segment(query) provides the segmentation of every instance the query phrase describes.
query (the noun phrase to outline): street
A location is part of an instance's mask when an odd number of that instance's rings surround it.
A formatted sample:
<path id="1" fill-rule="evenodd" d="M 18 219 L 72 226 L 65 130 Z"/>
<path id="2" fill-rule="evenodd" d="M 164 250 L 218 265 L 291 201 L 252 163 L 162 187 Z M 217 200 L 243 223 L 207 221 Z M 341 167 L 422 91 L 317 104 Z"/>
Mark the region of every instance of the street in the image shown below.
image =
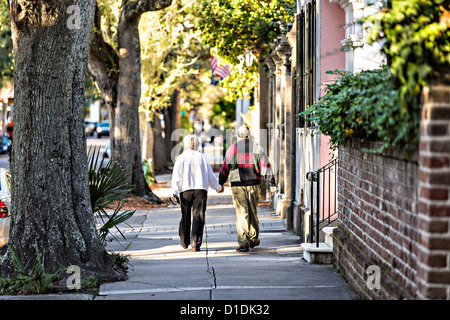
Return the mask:
<path id="1" fill-rule="evenodd" d="M 87 140 L 87 145 L 88 151 L 90 147 L 104 147 L 108 144 L 109 140 L 109 137 L 104 137 L 100 139 L 98 139 L 94 137 L 88 137 Z M 0 168 L 5 168 L 9 170 L 10 168 L 10 163 L 9 158 L 10 158 L 9 154 L 1 154 L 0 157 Z"/>
<path id="2" fill-rule="evenodd" d="M 105 136 L 107 137 L 98 138 L 94 137 L 87 137 L 87 147 L 89 150 L 89 147 L 106 147 L 110 140 L 109 136 Z"/>

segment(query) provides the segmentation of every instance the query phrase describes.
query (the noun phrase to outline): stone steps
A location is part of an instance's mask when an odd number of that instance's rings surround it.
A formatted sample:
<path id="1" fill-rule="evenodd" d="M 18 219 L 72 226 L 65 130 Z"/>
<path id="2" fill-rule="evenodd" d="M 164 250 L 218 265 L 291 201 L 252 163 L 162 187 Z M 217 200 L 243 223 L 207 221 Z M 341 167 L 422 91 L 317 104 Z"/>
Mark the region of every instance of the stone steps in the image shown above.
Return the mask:
<path id="1" fill-rule="evenodd" d="M 325 236 L 325 242 L 319 242 L 319 246 L 317 248 L 316 243 L 302 243 L 301 246 L 303 250 L 303 258 L 308 262 L 312 264 L 332 264 L 333 246 L 333 241 L 332 234 L 335 227 L 326 227 L 321 230 Z"/>

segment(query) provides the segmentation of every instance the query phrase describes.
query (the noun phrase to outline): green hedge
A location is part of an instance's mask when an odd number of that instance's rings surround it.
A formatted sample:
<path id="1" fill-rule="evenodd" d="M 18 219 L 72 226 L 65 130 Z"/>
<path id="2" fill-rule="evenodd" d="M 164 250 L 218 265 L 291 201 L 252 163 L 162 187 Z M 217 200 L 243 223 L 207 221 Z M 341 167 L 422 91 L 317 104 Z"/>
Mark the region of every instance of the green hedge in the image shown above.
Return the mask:
<path id="1" fill-rule="evenodd" d="M 393 77 L 387 66 L 380 69 L 365 71 L 355 74 L 338 70 L 327 72 L 340 75 L 339 79 L 327 86 L 327 93 L 300 115 L 308 120 L 322 133 L 331 138 L 331 149 L 336 149 L 338 145 L 346 142 L 353 138 L 362 142 L 367 141 L 379 141 L 383 143 L 379 150 L 364 150 L 368 152 L 380 152 L 390 146 L 396 146 L 401 149 L 403 154 L 407 156 L 416 152 L 418 146 L 419 114 L 418 107 L 412 111 L 404 111 L 399 100 L 399 93 L 393 82 Z"/>

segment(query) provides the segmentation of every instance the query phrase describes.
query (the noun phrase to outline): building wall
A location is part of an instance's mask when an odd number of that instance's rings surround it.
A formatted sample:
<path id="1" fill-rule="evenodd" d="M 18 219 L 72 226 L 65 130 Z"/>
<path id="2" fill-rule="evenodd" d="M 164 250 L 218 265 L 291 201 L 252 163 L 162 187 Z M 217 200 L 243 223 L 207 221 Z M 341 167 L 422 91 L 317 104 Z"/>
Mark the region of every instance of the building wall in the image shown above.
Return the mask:
<path id="1" fill-rule="evenodd" d="M 418 224 L 418 166 L 417 159 L 407 160 L 394 150 L 380 154 L 365 153 L 360 150 L 365 147 L 372 148 L 377 144 L 362 145 L 354 140 L 351 144 L 339 147 L 338 196 L 339 218 L 338 229 L 334 231 L 334 252 L 336 269 L 342 273 L 352 287 L 363 297 L 373 299 L 393 299 L 414 298 L 416 290 L 417 262 L 420 230 Z M 371 265 L 380 270 L 380 289 L 371 287 L 367 283 Z"/>
<path id="2" fill-rule="evenodd" d="M 320 1 L 320 57 L 319 61 L 320 65 L 319 87 L 320 86 L 319 96 L 326 94 L 326 86 L 336 80 L 336 75 L 328 74 L 327 71 L 341 70 L 345 70 L 345 55 L 340 40 L 345 37 L 345 33 L 343 26 L 345 19 L 345 13 L 339 4 L 326 1 Z M 320 144 L 320 167 L 325 166 L 331 159 L 329 144 L 329 137 L 321 135 Z"/>
<path id="3" fill-rule="evenodd" d="M 335 267 L 361 296 L 368 299 L 450 299 L 450 76 L 447 72 L 431 82 L 423 91 L 423 102 L 420 127 L 420 139 L 418 155 L 415 159 L 405 159 L 393 150 L 380 154 L 365 153 L 361 151 L 362 147 L 373 148 L 356 142 L 339 147 L 339 156 L 338 189 L 340 218 L 338 227 L 334 232 L 334 245 Z M 379 286 L 374 286 L 374 279 L 379 276 Z"/>
<path id="4" fill-rule="evenodd" d="M 320 5 L 320 57 L 319 61 L 320 65 L 320 88 L 319 95 L 321 96 L 326 93 L 326 85 L 330 84 L 336 79 L 335 75 L 325 73 L 328 71 L 341 70 L 345 70 L 345 53 L 342 49 L 341 41 L 339 41 L 345 37 L 345 33 L 343 26 L 345 19 L 345 13 L 339 4 L 321 0 Z"/>
<path id="5" fill-rule="evenodd" d="M 5 86 L 0 88 L 0 133 L 3 137 L 6 133 L 6 127 L 13 117 L 13 109 L 14 93 L 14 89 L 13 84 L 8 82 Z"/>
<path id="6" fill-rule="evenodd" d="M 345 56 L 340 41 L 344 36 L 344 11 L 339 4 L 328 1 L 318 1 L 306 0 L 298 3 L 298 12 L 292 33 L 295 40 L 291 42 L 292 48 L 296 48 L 292 74 L 292 79 L 297 82 L 293 109 L 295 113 L 301 112 L 325 93 L 326 85 L 334 80 L 335 76 L 326 73 L 328 70 L 345 69 Z M 310 199 L 310 184 L 306 177 L 307 173 L 317 170 L 329 162 L 333 157 L 329 144 L 329 137 L 321 135 L 305 124 L 296 127 L 293 133 L 294 146 L 295 150 L 293 158 L 294 164 L 291 171 L 295 173 L 292 178 L 293 191 L 288 209 L 292 211 L 294 232 L 300 235 L 301 240 L 305 241 L 309 232 L 308 227 L 309 215 L 312 199 Z M 313 15 L 308 16 L 312 9 Z M 308 53 L 313 51 L 312 57 Z"/>
<path id="7" fill-rule="evenodd" d="M 358 72 L 365 70 L 379 68 L 381 64 L 385 64 L 386 60 L 380 50 L 380 45 L 376 43 L 372 45 L 367 45 L 367 35 L 364 29 L 364 25 L 359 24 L 359 20 L 368 16 L 378 11 L 378 7 L 375 5 L 368 5 L 366 0 L 330 0 L 330 2 L 339 3 L 342 8 L 345 12 L 345 23 L 342 27 L 346 34 L 340 39 L 345 56 L 345 70 L 352 72 Z"/>
<path id="8" fill-rule="evenodd" d="M 318 95 L 322 96 L 326 94 L 326 88 L 328 84 L 332 83 L 337 79 L 336 75 L 327 73 L 327 71 L 341 70 L 345 70 L 345 53 L 342 49 L 340 40 L 344 38 L 345 34 L 343 27 L 345 19 L 345 12 L 338 3 L 332 3 L 328 1 L 320 1 L 320 57 L 319 61 L 320 65 L 319 71 L 320 75 L 319 91 Z M 330 150 L 330 137 L 320 134 L 320 162 L 319 167 L 321 168 L 328 164 L 333 158 L 337 156 L 337 151 Z M 320 185 L 320 193 L 324 196 L 331 199 L 335 199 L 336 186 L 334 180 L 330 180 L 330 192 L 328 192 L 325 184 Z M 322 220 L 326 212 L 334 213 L 336 209 L 333 201 L 330 202 L 324 201 L 322 211 Z"/>

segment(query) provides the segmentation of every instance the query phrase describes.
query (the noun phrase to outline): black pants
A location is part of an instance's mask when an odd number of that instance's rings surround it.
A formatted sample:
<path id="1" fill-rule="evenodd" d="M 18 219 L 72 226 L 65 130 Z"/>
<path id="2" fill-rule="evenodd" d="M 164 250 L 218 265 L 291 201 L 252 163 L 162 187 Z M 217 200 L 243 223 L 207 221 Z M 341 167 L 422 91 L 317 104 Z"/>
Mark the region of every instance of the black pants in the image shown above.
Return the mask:
<path id="1" fill-rule="evenodd" d="M 204 223 L 205 225 L 205 215 L 207 199 L 207 191 L 202 189 L 196 189 L 194 190 L 188 190 L 180 193 L 180 200 L 182 216 L 179 226 L 180 243 L 183 248 L 187 248 L 190 243 L 192 247 L 200 248 L 202 242 Z M 191 231 L 191 211 L 192 213 L 192 234 Z"/>

